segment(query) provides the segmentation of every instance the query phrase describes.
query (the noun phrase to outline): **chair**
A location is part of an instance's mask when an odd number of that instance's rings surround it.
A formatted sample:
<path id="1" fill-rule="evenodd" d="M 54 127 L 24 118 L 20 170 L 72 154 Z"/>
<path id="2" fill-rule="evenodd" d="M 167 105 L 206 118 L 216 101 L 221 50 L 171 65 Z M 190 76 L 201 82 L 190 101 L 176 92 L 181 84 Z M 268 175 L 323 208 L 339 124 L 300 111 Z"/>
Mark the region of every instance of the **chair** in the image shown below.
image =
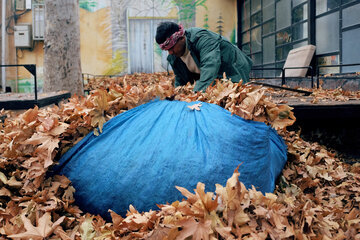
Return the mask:
<path id="1" fill-rule="evenodd" d="M 288 55 L 285 63 L 283 67 L 285 71 L 285 76 L 288 77 L 305 77 L 311 62 L 313 56 L 315 52 L 316 46 L 312 45 L 308 45 L 293 49 L 291 50 Z"/>

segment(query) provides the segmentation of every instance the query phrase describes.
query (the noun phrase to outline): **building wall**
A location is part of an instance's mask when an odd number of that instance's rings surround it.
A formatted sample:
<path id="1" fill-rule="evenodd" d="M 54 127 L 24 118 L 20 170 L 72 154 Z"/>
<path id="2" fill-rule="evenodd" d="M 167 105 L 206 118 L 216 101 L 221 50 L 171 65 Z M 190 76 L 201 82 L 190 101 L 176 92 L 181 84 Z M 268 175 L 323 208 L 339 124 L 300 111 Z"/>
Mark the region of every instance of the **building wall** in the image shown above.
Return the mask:
<path id="1" fill-rule="evenodd" d="M 160 21 L 169 19 L 182 23 L 191 24 L 188 26 L 204 27 L 215 32 L 220 33 L 234 43 L 236 40 L 237 19 L 236 0 L 207 0 L 201 5 L 182 10 L 190 16 L 188 19 L 181 18 L 179 11 L 183 5 L 184 7 L 189 0 L 125 0 L 121 1 L 111 0 L 80 0 L 80 22 L 81 60 L 82 72 L 95 75 L 100 75 L 116 71 L 116 64 L 122 64 L 125 66 L 123 73 L 128 71 L 127 65 L 130 55 L 128 52 L 129 47 L 128 40 L 128 24 L 131 19 L 140 19 L 148 21 L 152 21 L 156 24 Z M 44 41 L 34 41 L 32 49 L 14 47 L 14 36 L 9 34 L 7 44 L 8 48 L 7 59 L 7 64 L 36 64 L 39 89 L 41 91 L 43 76 L 43 61 L 44 57 L 43 52 Z M 11 85 L 14 91 L 18 90 L 22 92 L 33 92 L 33 76 L 23 68 L 7 69 L 7 75 L 8 85 Z M 166 52 L 162 52 L 155 43 L 153 52 L 155 68 L 153 66 L 154 71 L 166 71 Z M 16 24 L 32 23 L 32 13 L 29 11 L 18 18 Z M 116 60 L 119 56 L 124 60 L 123 64 Z M 10 4 L 7 15 L 12 15 Z M 201 0 L 196 0 L 195 3 L 203 2 Z M 121 52 L 120 56 L 117 52 Z"/>
<path id="2" fill-rule="evenodd" d="M 97 75 L 104 74 L 110 67 L 112 56 L 112 36 L 111 27 L 110 6 L 106 6 L 95 10 L 80 8 L 80 32 L 81 58 L 82 72 Z M 10 34 L 8 44 L 9 53 L 8 62 L 10 64 L 36 64 L 37 68 L 37 76 L 39 83 L 39 89 L 41 92 L 43 79 L 43 67 L 44 53 L 43 48 L 44 44 L 43 41 L 33 41 L 33 48 L 14 48 L 14 36 Z M 9 69 L 8 72 L 12 74 L 7 74 L 8 83 L 12 88 L 14 92 L 17 88 L 21 92 L 32 92 L 33 82 L 34 81 L 32 76 L 27 70 L 19 66 L 17 74 L 15 69 Z M 18 19 L 17 24 L 32 23 L 32 13 L 29 11 Z M 16 79 L 18 79 L 18 88 L 16 85 Z M 17 57 L 12 57 L 16 54 Z"/>
<path id="3" fill-rule="evenodd" d="M 108 7 L 102 8 L 94 12 L 91 12 L 84 9 L 80 8 L 80 38 L 81 60 L 82 72 L 97 75 L 105 74 L 105 73 L 110 66 L 112 57 L 112 43 L 111 20 L 111 11 L 109 5 Z"/>
<path id="4" fill-rule="evenodd" d="M 221 29 L 223 35 L 234 43 L 236 42 L 237 20 L 237 5 L 235 0 L 207 0 L 205 3 L 205 7 L 199 5 L 196 10 L 196 27 L 203 27 L 207 28 L 212 31 L 219 33 Z"/>

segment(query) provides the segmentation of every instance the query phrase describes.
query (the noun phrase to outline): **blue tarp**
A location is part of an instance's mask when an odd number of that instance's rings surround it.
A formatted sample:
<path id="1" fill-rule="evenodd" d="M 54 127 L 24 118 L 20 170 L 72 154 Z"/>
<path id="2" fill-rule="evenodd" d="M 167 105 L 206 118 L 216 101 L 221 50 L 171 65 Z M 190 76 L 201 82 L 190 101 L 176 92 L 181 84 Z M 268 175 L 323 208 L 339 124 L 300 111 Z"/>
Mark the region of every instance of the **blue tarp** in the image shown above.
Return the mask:
<path id="1" fill-rule="evenodd" d="M 203 103 L 199 111 L 187 108 L 199 102 L 188 103 L 179 101 L 155 100 L 114 117 L 104 125 L 103 132 L 98 136 L 90 133 L 69 151 L 63 155 L 55 169 L 55 173 L 65 175 L 72 181 L 75 188 L 75 200 L 82 210 L 108 218 L 108 208 L 124 216 L 130 204 L 140 211 L 145 211 L 157 209 L 156 205 L 183 199 L 182 195 L 176 190 L 175 186 L 185 187 L 192 192 L 199 181 L 205 183 L 206 191 L 214 191 L 216 182 L 224 186 L 237 166 L 242 163 L 239 169 L 240 175 L 239 179 L 248 187 L 252 185 L 263 192 L 273 192 L 275 185 L 275 179 L 281 172 L 286 161 L 287 148 L 281 137 L 270 127 L 263 123 L 245 120 L 214 104 Z"/>

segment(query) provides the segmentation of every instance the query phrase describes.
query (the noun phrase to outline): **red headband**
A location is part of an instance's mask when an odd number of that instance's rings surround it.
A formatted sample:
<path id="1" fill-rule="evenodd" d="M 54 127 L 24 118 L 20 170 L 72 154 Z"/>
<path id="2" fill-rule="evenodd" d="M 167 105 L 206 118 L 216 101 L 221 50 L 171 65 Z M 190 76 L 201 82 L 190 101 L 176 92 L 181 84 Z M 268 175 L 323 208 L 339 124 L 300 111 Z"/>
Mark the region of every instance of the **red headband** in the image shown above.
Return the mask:
<path id="1" fill-rule="evenodd" d="M 168 50 L 172 48 L 177 42 L 180 37 L 184 36 L 185 32 L 185 31 L 182 25 L 180 23 L 179 27 L 179 31 L 178 31 L 174 33 L 169 37 L 168 37 L 164 43 L 160 44 L 159 45 L 162 50 Z"/>

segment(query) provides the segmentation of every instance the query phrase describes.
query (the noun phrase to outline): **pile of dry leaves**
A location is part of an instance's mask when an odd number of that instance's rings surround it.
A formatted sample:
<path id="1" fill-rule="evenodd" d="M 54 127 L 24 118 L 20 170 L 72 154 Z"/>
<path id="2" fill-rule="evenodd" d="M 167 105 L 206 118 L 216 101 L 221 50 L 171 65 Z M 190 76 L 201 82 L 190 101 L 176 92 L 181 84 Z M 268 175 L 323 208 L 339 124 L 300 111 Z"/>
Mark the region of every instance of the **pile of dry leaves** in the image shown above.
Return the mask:
<path id="1" fill-rule="evenodd" d="M 285 131 L 296 120 L 289 106 L 273 104 L 265 94 L 267 89 L 257 86 L 235 84 L 225 80 L 219 82 L 205 92 L 194 93 L 190 85 L 174 89 L 171 84 L 171 78 L 164 74 L 144 74 L 128 76 L 117 80 L 103 81 L 103 89 L 94 90 L 86 98 L 74 96 L 67 102 L 57 106 L 40 109 L 31 109 L 17 116 L 9 112 L 0 111 L 8 116 L 0 127 L 0 239 L 190 239 L 360 239 L 360 212 L 359 208 L 360 172 L 360 164 L 348 165 L 337 160 L 333 153 L 314 143 L 305 142 L 294 132 Z M 101 217 L 82 212 L 74 203 L 73 194 L 75 190 L 65 176 L 46 177 L 46 173 L 61 155 L 91 131 L 100 135 L 104 123 L 116 115 L 149 101 L 155 98 L 186 101 L 202 101 L 217 104 L 242 117 L 269 124 L 278 130 L 288 145 L 288 162 L 275 192 L 264 195 L 254 189 L 247 189 L 238 180 L 238 171 L 236 170 L 225 186 L 216 185 L 216 193 L 204 192 L 204 185 L 199 182 L 195 190 L 176 187 L 186 199 L 169 204 L 159 203 L 159 210 L 140 213 L 133 207 L 129 206 L 128 215 L 124 218 L 111 211 L 112 222 L 105 222 Z"/>

